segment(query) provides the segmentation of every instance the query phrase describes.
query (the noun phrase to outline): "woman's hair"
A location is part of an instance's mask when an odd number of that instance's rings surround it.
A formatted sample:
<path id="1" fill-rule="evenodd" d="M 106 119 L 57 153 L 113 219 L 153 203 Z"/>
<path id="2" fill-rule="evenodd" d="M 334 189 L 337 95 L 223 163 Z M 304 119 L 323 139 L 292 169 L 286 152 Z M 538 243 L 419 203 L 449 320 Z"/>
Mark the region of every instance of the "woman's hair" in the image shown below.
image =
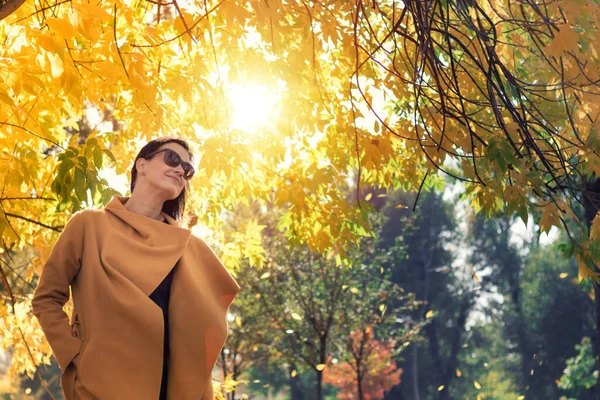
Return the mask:
<path id="1" fill-rule="evenodd" d="M 136 183 L 136 181 L 138 172 L 136 168 L 136 161 L 141 158 L 146 158 L 146 156 L 159 149 L 162 145 L 173 142 L 180 145 L 186 149 L 190 157 L 190 161 L 193 161 L 193 156 L 189 149 L 188 143 L 184 140 L 177 137 L 165 136 L 153 140 L 147 143 L 139 152 L 134 161 L 131 173 L 130 190 L 132 194 Z M 165 201 L 161 210 L 176 220 L 177 220 L 184 215 L 185 209 L 187 190 L 189 186 L 188 182 L 185 180 L 185 185 L 178 197 L 174 199 Z"/>

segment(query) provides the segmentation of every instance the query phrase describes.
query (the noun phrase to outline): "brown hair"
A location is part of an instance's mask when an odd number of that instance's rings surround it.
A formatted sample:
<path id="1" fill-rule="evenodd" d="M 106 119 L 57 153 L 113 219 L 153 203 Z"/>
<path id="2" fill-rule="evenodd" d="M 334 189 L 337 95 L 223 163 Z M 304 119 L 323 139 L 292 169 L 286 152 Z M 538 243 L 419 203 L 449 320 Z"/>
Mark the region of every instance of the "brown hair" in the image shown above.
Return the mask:
<path id="1" fill-rule="evenodd" d="M 144 145 L 135 158 L 131 173 L 130 191 L 133 193 L 137 177 L 136 161 L 141 158 L 146 158 L 146 156 L 159 149 L 162 145 L 173 142 L 180 145 L 186 149 L 190 157 L 190 161 L 192 161 L 193 157 L 192 153 L 190 152 L 188 143 L 183 139 L 177 137 L 165 136 L 153 140 Z M 190 186 L 187 180 L 185 185 L 178 197 L 174 199 L 165 201 L 161 210 L 176 220 L 178 220 L 184 215 L 185 209 L 187 190 Z"/>

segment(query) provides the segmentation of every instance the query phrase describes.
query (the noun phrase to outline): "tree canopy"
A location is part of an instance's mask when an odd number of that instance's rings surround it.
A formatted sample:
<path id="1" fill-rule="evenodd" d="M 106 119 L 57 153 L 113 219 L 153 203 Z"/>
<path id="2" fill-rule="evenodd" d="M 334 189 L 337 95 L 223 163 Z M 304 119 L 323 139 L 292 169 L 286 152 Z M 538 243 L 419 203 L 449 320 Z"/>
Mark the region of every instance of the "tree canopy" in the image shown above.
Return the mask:
<path id="1" fill-rule="evenodd" d="M 181 135 L 189 140 L 197 160 L 197 174 L 191 184 L 193 220 L 212 232 L 228 266 L 234 268 L 243 256 L 262 266 L 259 224 L 251 219 L 235 236 L 224 233 L 221 215 L 251 201 L 285 209 L 278 226 L 292 238 L 344 263 L 347 244 L 369 234 L 373 195 L 366 187 L 420 190 L 443 187 L 442 172 L 464 182 L 464 195 L 486 216 L 505 209 L 526 221 L 533 215 L 544 232 L 555 226 L 566 231 L 575 244 L 565 252 L 578 260 L 580 278 L 596 277 L 600 248 L 599 186 L 600 140 L 596 124 L 599 113 L 598 4 L 585 1 L 404 1 L 343 1 L 223 0 L 49 1 L 1 0 L 0 7 L 0 117 L 0 223 L 3 284 L 11 300 L 0 305 L 0 316 L 18 319 L 28 285 L 40 271 L 51 244 L 70 213 L 84 207 L 100 207 L 116 192 L 103 173 L 127 174 L 141 143 L 160 135 Z M 2 336 L 27 335 L 24 324 L 20 332 L 3 328 Z"/>

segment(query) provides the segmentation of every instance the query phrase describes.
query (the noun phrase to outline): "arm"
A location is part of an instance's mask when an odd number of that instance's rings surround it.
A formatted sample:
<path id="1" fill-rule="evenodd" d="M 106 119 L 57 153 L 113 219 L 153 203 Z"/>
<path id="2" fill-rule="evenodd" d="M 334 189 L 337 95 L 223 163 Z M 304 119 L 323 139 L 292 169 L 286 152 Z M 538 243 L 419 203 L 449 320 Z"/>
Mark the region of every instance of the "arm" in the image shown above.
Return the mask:
<path id="1" fill-rule="evenodd" d="M 81 212 L 77 212 L 70 218 L 52 250 L 45 264 L 32 300 L 32 310 L 40 325 L 51 347 L 61 369 L 64 372 L 69 364 L 80 351 L 81 341 L 72 335 L 68 315 L 63 311 L 63 307 L 70 297 L 69 287 L 79 270 L 82 262 L 83 246 L 83 222 Z"/>

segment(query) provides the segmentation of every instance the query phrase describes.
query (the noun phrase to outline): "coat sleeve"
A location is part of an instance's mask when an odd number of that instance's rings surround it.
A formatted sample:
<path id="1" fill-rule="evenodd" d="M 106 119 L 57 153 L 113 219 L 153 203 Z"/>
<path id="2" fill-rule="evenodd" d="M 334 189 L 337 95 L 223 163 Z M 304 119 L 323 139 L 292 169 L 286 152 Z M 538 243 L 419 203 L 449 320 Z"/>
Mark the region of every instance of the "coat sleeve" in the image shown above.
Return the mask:
<path id="1" fill-rule="evenodd" d="M 56 358 L 60 368 L 64 372 L 71 361 L 79 352 L 82 344 L 81 340 L 72 335 L 68 316 L 63 310 L 64 305 L 69 299 L 70 295 L 69 286 L 79 271 L 82 261 L 84 232 L 82 210 L 72 215 L 61 233 L 50 254 L 45 264 L 32 300 L 32 310 L 40 325 Z"/>

